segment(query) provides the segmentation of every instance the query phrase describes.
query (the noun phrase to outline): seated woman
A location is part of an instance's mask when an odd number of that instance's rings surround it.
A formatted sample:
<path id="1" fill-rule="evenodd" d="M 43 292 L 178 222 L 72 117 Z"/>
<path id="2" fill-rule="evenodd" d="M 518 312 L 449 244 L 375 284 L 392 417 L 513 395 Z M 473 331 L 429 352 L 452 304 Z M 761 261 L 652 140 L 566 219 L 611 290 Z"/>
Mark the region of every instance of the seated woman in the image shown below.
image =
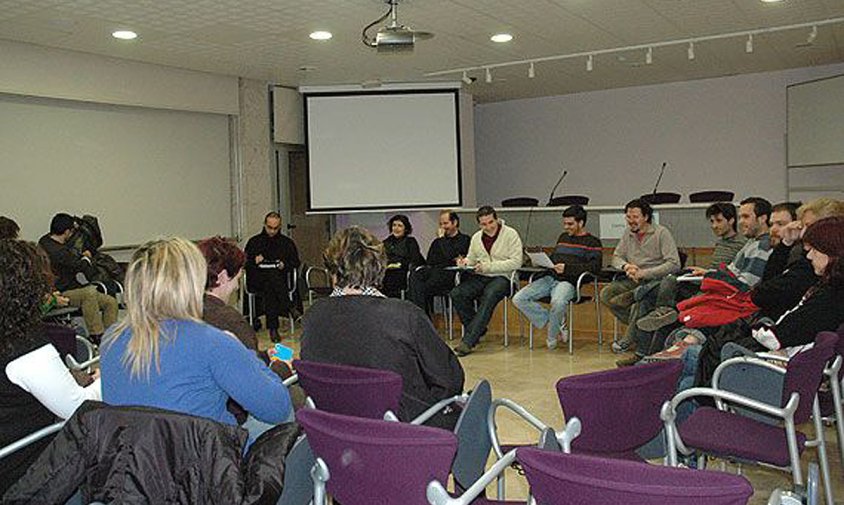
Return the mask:
<path id="1" fill-rule="evenodd" d="M 260 421 L 270 424 L 281 423 L 289 417 L 291 410 L 289 394 L 280 378 L 235 337 L 202 322 L 202 302 L 207 276 L 206 262 L 198 248 L 188 241 L 178 237 L 148 242 L 134 253 L 126 275 L 127 316 L 106 334 L 101 356 L 104 401 L 114 405 L 134 405 L 155 407 L 208 418 L 220 422 L 235 425 L 237 420 L 225 407 L 230 397 Z M 250 432 L 252 440 L 259 433 Z"/>
<path id="2" fill-rule="evenodd" d="M 398 416 L 405 421 L 409 421 L 438 401 L 461 393 L 464 385 L 464 374 L 458 359 L 438 335 L 425 313 L 410 302 L 386 298 L 377 288 L 383 279 L 386 260 L 383 244 L 365 229 L 354 227 L 337 232 L 323 255 L 334 286 L 331 297 L 318 300 L 306 314 L 303 323 L 301 359 L 395 371 L 403 377 L 403 389 Z M 427 424 L 451 429 L 456 421 L 457 413 L 437 415 Z"/>
<path id="3" fill-rule="evenodd" d="M 425 264 L 425 260 L 420 251 L 418 243 L 412 235 L 412 226 L 407 216 L 399 214 L 392 216 L 388 222 L 388 228 L 391 233 L 383 242 L 387 258 L 387 264 L 383 284 L 383 293 L 390 297 L 397 298 L 401 297 L 401 291 L 407 288 L 407 274 L 416 267 Z"/>
<path id="4" fill-rule="evenodd" d="M 68 332 L 73 339 L 72 329 L 41 324 L 41 307 L 46 293 L 50 291 L 42 260 L 33 244 L 15 240 L 0 240 L 0 447 L 5 446 L 39 429 L 71 416 L 78 406 L 87 399 L 100 399 L 100 382 L 98 378 L 87 387 L 79 386 L 63 362 L 51 339 L 61 340 Z M 0 460 L 0 495 L 23 475 L 49 441 L 45 439 Z"/>

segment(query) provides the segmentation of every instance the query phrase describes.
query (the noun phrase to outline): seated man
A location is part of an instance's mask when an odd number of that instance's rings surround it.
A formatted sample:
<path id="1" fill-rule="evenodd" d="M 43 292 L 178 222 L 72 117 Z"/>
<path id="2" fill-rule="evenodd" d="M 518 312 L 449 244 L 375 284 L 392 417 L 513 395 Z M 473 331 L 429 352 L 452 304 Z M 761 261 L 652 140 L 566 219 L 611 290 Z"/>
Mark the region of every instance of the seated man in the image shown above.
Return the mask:
<path id="1" fill-rule="evenodd" d="M 635 324 L 638 309 L 634 293 L 640 286 L 658 282 L 666 275 L 680 271 L 681 264 L 676 244 L 669 230 L 661 225 L 652 223 L 653 211 L 648 203 L 640 199 L 634 199 L 625 206 L 627 229 L 621 238 L 613 253 L 612 266 L 624 272 L 625 277 L 617 279 L 603 288 L 600 294 L 601 300 L 621 322 L 628 325 L 626 339 L 613 343 L 613 351 L 622 352 L 637 344 L 638 335 Z M 619 362 L 620 365 L 630 365 L 642 358 L 638 354 Z M 641 349 L 641 353 L 646 353 L 648 349 Z"/>
<path id="2" fill-rule="evenodd" d="M 470 237 L 460 232 L 459 226 L 460 222 L 459 217 L 456 212 L 449 210 L 443 210 L 439 217 L 439 223 L 438 238 L 432 242 L 427 255 L 427 267 L 414 271 L 411 275 L 409 285 L 408 300 L 419 306 L 422 310 L 426 311 L 430 305 L 434 294 L 450 291 L 454 286 L 455 271 L 445 271 L 446 267 L 455 266 L 458 260 L 466 255 L 469 249 Z"/>
<path id="3" fill-rule="evenodd" d="M 751 197 L 742 201 L 739 211 L 739 224 L 743 235 L 747 241 L 732 261 L 715 264 L 713 268 L 691 267 L 691 275 L 708 276 L 726 282 L 741 291 L 748 291 L 760 282 L 764 274 L 768 258 L 771 254 L 772 241 L 769 228 L 772 210 L 769 201 L 756 197 Z M 675 307 L 676 297 L 670 295 L 677 294 L 675 290 L 667 293 L 659 292 L 655 310 L 636 321 L 638 328 L 643 331 L 654 331 L 677 321 L 678 313 Z M 784 216 L 776 215 L 778 219 L 786 220 Z M 780 213 L 788 215 L 787 210 Z"/>
<path id="4" fill-rule="evenodd" d="M 551 258 L 555 268 L 535 275 L 533 281 L 527 286 L 517 292 L 513 299 L 514 305 L 538 328 L 548 325 L 547 343 L 549 349 L 556 349 L 559 335 L 563 342 L 567 342 L 570 337 L 565 326 L 566 310 L 569 302 L 576 297 L 576 286 L 578 277 L 585 272 L 599 273 L 602 266 L 602 245 L 600 240 L 585 230 L 587 213 L 579 204 L 568 207 L 562 214 L 564 232 L 560 236 Z M 550 310 L 545 310 L 537 301 L 550 295 L 551 301 Z"/>
<path id="5" fill-rule="evenodd" d="M 70 306 L 81 308 L 84 320 L 90 335 L 97 342 L 107 328 L 116 322 L 118 314 L 118 303 L 116 299 L 99 291 L 86 280 L 95 274 L 91 259 L 92 253 L 87 250 L 80 253 L 67 245 L 77 226 L 74 218 L 66 213 L 58 213 L 51 220 L 50 232 L 39 239 L 39 245 L 48 255 L 55 278 L 55 286 L 63 296 L 67 298 Z"/>
<path id="6" fill-rule="evenodd" d="M 291 288 L 288 284 L 291 272 L 300 266 L 298 251 L 293 240 L 280 233 L 282 223 L 281 216 L 276 212 L 271 212 L 266 215 L 262 232 L 250 238 L 245 246 L 247 283 L 248 289 L 261 297 L 266 315 L 266 325 L 272 342 L 279 342 L 279 315 L 288 315 L 293 306 L 289 294 Z"/>
<path id="7" fill-rule="evenodd" d="M 451 296 L 465 329 L 462 341 L 453 349 L 458 356 L 465 356 L 469 354 L 485 332 L 496 305 L 510 293 L 510 277 L 514 271 L 522 265 L 522 243 L 517 231 L 498 219 L 495 209 L 489 206 L 483 206 L 477 211 L 476 218 L 481 229 L 473 235 L 466 258 L 458 260 L 458 266 L 471 267 L 473 271 L 464 273 L 460 284 L 451 291 Z M 474 308 L 477 299 L 479 309 Z"/>

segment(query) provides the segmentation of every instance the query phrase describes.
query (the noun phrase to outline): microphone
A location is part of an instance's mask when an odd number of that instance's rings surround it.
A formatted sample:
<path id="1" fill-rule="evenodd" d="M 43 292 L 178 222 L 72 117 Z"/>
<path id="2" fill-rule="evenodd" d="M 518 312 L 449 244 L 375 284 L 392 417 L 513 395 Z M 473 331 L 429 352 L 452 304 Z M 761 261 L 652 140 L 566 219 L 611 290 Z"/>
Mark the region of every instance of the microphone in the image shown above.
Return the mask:
<path id="1" fill-rule="evenodd" d="M 654 187 L 652 194 L 656 195 L 658 187 L 660 183 L 666 168 L 667 164 L 667 162 L 663 162 L 662 165 L 661 170 Z"/>
<path id="2" fill-rule="evenodd" d="M 554 186 L 549 197 L 549 199 L 547 205 L 551 205 L 551 203 L 554 197 L 556 191 L 564 179 L 567 175 L 567 170 L 563 170 L 563 171 L 560 177 Z"/>

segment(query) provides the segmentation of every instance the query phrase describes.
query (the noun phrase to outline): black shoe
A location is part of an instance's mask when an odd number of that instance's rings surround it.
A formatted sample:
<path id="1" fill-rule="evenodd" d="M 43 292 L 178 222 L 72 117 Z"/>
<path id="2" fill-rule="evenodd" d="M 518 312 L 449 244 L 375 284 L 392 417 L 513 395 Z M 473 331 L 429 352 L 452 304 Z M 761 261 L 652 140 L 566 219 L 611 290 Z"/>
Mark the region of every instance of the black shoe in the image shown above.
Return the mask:
<path id="1" fill-rule="evenodd" d="M 277 343 L 281 341 L 278 331 L 278 329 L 269 329 L 268 331 L 270 339 L 272 342 Z"/>
<path id="2" fill-rule="evenodd" d="M 626 367 L 633 366 L 643 359 L 642 357 L 634 354 L 629 357 L 616 361 L 616 366 L 620 368 Z"/>
<path id="3" fill-rule="evenodd" d="M 262 326 L 261 320 L 257 318 L 256 318 L 253 323 L 252 326 L 255 332 L 256 331 L 257 332 L 261 330 Z"/>

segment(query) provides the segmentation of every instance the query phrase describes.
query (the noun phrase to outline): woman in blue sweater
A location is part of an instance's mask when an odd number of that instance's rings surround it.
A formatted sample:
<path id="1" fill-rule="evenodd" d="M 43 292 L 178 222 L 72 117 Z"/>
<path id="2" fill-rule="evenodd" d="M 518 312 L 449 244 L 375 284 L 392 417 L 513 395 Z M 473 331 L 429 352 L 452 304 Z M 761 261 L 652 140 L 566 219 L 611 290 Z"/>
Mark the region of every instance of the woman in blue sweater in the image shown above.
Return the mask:
<path id="1" fill-rule="evenodd" d="M 127 316 L 107 333 L 102 350 L 101 363 L 103 400 L 109 404 L 151 406 L 208 418 L 224 423 L 236 425 L 235 417 L 226 410 L 226 402 L 230 397 L 259 420 L 271 424 L 283 422 L 289 417 L 291 405 L 287 389 L 278 377 L 235 337 L 202 322 L 202 302 L 207 272 L 204 258 L 196 246 L 185 239 L 170 238 L 148 242 L 135 252 L 126 275 Z"/>

